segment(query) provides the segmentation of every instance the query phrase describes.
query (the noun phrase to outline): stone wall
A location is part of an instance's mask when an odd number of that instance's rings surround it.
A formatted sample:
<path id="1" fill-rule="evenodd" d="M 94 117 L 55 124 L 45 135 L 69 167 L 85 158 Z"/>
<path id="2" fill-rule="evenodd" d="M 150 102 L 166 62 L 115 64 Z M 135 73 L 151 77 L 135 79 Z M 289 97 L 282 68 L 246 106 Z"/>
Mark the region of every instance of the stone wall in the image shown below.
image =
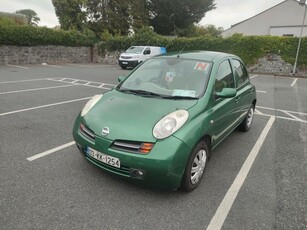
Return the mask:
<path id="1" fill-rule="evenodd" d="M 97 46 L 94 46 L 92 50 L 92 60 L 94 63 L 109 64 L 111 65 L 118 64 L 118 61 L 120 54 L 123 52 L 119 51 L 114 51 L 110 52 L 107 50 L 105 50 L 103 54 L 100 54 Z"/>
<path id="2" fill-rule="evenodd" d="M 92 52 L 90 47 L 75 47 L 53 46 L 35 46 L 31 47 L 17 46 L 12 46 L 2 45 L 0 48 L 0 64 L 37 64 L 46 63 L 50 64 L 69 63 L 88 63 L 92 61 Z"/>
<path id="3" fill-rule="evenodd" d="M 98 51 L 97 46 L 92 47 L 75 47 L 53 46 L 35 46 L 31 47 L 11 46 L 0 45 L 0 64 L 37 64 L 46 63 L 51 64 L 74 63 L 89 63 L 114 64 L 114 65 L 118 64 L 118 59 L 121 51 L 116 51 L 110 52 L 106 50 L 101 55 Z M 248 67 L 250 73 L 256 73 L 282 75 L 291 75 L 293 68 L 292 64 L 286 63 L 280 56 L 273 54 L 269 54 L 265 57 L 261 58 L 255 64 Z M 302 70 L 298 69 L 297 76 L 307 77 L 307 70 Z"/>
<path id="4" fill-rule="evenodd" d="M 284 61 L 279 55 L 273 54 L 269 54 L 264 57 L 257 60 L 259 61 L 253 65 L 249 66 L 249 72 L 254 73 L 272 74 L 279 75 L 291 75 L 293 71 L 293 65 Z M 307 70 L 297 69 L 296 75 L 304 77 L 307 77 Z"/>

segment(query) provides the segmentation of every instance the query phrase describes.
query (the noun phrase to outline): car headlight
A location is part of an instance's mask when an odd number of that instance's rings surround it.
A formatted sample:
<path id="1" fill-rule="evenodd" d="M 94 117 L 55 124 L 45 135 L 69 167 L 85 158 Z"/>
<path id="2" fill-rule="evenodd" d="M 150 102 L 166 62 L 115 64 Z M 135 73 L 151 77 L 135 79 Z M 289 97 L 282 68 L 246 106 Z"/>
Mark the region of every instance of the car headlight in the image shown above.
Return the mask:
<path id="1" fill-rule="evenodd" d="M 100 95 L 96 95 L 91 98 L 86 104 L 82 110 L 81 113 L 81 117 L 84 117 L 97 102 L 101 99 L 102 95 L 101 93 Z"/>
<path id="2" fill-rule="evenodd" d="M 156 124 L 153 129 L 153 136 L 157 139 L 163 139 L 171 135 L 184 125 L 184 124 L 187 120 L 189 116 L 189 115 L 188 111 L 184 110 L 177 110 L 165 116 L 158 122 Z"/>

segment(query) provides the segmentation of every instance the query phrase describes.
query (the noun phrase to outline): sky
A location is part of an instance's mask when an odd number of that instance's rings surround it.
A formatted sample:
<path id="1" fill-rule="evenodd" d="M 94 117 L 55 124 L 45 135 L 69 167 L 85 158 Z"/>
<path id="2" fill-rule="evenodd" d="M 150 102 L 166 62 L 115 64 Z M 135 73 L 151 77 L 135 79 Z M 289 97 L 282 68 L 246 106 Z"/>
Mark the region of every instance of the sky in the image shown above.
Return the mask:
<path id="1" fill-rule="evenodd" d="M 231 27 L 231 25 L 235 24 L 251 17 L 275 5 L 284 1 L 285 0 L 215 0 L 216 9 L 206 13 L 205 17 L 201 20 L 200 25 L 206 25 L 210 24 L 227 29 Z M 51 0 L 0 0 L 0 11 L 12 13 L 18 10 L 23 9 L 31 9 L 35 11 L 38 15 L 41 20 L 39 24 L 41 26 L 53 27 L 59 24 L 58 20 L 55 14 L 53 5 Z"/>

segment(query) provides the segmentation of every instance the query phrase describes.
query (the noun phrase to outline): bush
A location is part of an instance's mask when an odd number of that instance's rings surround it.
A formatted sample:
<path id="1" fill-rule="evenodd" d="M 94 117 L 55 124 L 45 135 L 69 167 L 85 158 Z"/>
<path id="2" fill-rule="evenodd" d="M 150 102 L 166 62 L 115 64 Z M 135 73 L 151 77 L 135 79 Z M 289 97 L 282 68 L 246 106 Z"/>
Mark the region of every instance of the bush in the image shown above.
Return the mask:
<path id="1" fill-rule="evenodd" d="M 6 26 L 0 25 L 0 44 L 3 45 L 31 46 L 46 45 L 51 45 L 74 46 L 92 46 L 95 42 L 95 36 L 91 33 L 83 34 L 77 31 L 72 30 L 72 31 L 57 30 L 44 27 L 22 26 Z"/>
<path id="2" fill-rule="evenodd" d="M 110 51 L 121 51 L 126 49 L 133 45 L 140 45 L 163 46 L 167 47 L 167 52 L 180 51 L 204 50 L 231 53 L 240 56 L 244 61 L 248 65 L 255 63 L 258 59 L 267 55 L 268 54 L 276 54 L 281 56 L 286 61 L 290 63 L 294 63 L 298 42 L 298 38 L 292 37 L 261 36 L 244 36 L 237 34 L 227 38 L 207 36 L 196 37 L 192 38 L 182 38 L 184 37 L 177 38 L 161 36 L 156 34 L 152 31 L 143 30 L 132 37 L 114 37 L 105 42 L 100 46 Z M 298 61 L 298 65 L 304 68 L 307 63 L 307 52 L 302 51 L 307 50 L 307 37 L 302 39 L 300 54 Z"/>

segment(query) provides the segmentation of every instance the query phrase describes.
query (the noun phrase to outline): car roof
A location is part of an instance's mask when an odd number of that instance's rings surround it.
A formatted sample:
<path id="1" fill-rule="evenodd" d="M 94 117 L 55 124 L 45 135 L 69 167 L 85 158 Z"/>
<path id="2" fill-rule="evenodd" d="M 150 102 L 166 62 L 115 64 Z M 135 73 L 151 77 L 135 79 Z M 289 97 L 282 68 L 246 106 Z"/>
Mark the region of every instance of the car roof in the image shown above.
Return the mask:
<path id="1" fill-rule="evenodd" d="M 207 51 L 191 51 L 189 52 L 175 53 L 171 53 L 164 56 L 162 57 L 170 58 L 174 58 L 174 57 L 178 58 L 178 57 L 182 58 L 193 59 L 211 61 L 215 61 L 220 60 L 226 57 L 237 57 L 237 56 L 230 54 L 221 52 Z"/>

